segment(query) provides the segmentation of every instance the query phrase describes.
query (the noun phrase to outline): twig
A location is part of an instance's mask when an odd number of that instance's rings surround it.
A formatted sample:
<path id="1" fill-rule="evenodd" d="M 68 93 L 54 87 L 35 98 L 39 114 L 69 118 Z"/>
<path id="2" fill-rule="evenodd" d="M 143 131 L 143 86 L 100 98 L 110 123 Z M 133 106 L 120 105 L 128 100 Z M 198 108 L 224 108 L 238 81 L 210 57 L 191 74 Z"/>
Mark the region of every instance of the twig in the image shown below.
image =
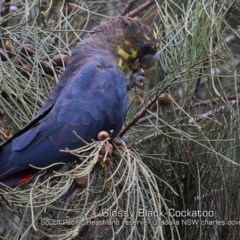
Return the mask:
<path id="1" fill-rule="evenodd" d="M 10 10 L 10 4 L 11 0 L 7 0 L 2 4 L 4 5 L 4 9 L 1 14 L 2 14 L 2 18 L 3 17 L 9 14 Z M 9 18 L 7 18 L 1 25 L 2 28 L 5 28 L 7 26 Z"/>
<path id="2" fill-rule="evenodd" d="M 126 8 L 125 6 L 123 13 L 122 11 L 122 16 L 123 16 L 127 15 L 130 10 L 131 10 L 134 5 L 134 1 L 130 1 L 132 2 L 127 3 Z"/>
<path id="3" fill-rule="evenodd" d="M 192 104 L 191 103 L 191 107 L 197 108 L 199 107 L 208 106 L 216 104 L 218 104 L 221 99 L 217 98 L 214 98 L 216 99 L 202 101 L 202 100 L 195 99 L 196 101 L 200 101 L 199 102 Z M 137 124 L 141 124 L 144 123 L 150 119 L 154 119 L 156 117 L 153 115 L 148 115 L 146 116 L 145 116 L 141 118 L 137 121 Z M 239 96 L 240 98 L 240 95 L 230 95 L 226 97 L 227 99 L 231 101 L 232 100 L 236 100 Z M 175 107 L 174 112 L 180 111 L 182 109 L 178 108 L 176 108 Z M 152 112 L 155 114 L 157 114 L 157 112 Z M 202 114 L 200 117 L 200 119 L 202 115 L 203 116 Z"/>
<path id="4" fill-rule="evenodd" d="M 162 93 L 166 91 L 169 86 L 166 86 L 164 89 L 151 100 L 150 101 L 147 105 L 142 111 L 135 115 L 135 116 L 127 126 L 126 124 L 126 127 L 120 132 L 119 136 L 122 137 L 131 127 L 137 123 L 139 119 L 143 117 L 147 112 L 150 107 L 156 102 L 158 98 Z M 173 80 L 174 81 L 170 81 L 172 82 L 176 81 L 179 77 L 180 76 L 176 76 Z"/>
<path id="5" fill-rule="evenodd" d="M 211 118 L 217 115 L 218 114 L 222 113 L 226 108 L 226 106 L 222 106 L 218 107 L 215 111 L 215 109 L 209 111 L 199 116 L 195 117 L 191 117 L 190 121 L 189 119 L 189 124 L 197 123 L 198 122 L 202 121 L 202 120 L 207 118 Z M 236 101 L 234 100 L 235 101 L 231 101 L 231 105 L 235 104 Z"/>
<path id="6" fill-rule="evenodd" d="M 25 77 L 29 77 L 32 70 L 32 63 L 31 58 L 34 56 L 35 52 L 34 46 L 30 44 L 26 44 L 19 49 L 12 49 L 12 51 L 8 51 L 0 48 L 0 57 L 2 61 L 8 61 L 7 54 L 14 65 L 15 65 L 17 70 Z M 56 67 L 62 67 L 66 66 L 69 60 L 69 56 L 64 54 L 58 54 L 53 57 L 50 61 L 44 61 L 43 59 L 39 59 L 39 66 L 41 66 L 44 71 L 44 73 L 53 76 Z"/>
<path id="7" fill-rule="evenodd" d="M 126 15 L 126 16 L 133 17 L 137 15 L 144 10 L 148 8 L 152 5 L 155 4 L 155 0 L 148 0 L 148 1 L 144 3 L 138 7 L 127 14 Z"/>
<path id="8" fill-rule="evenodd" d="M 220 102 L 219 101 L 222 99 L 218 98 L 214 98 L 216 99 L 206 100 L 204 101 L 196 99 L 194 100 L 198 101 L 198 102 L 191 105 L 193 107 L 197 107 L 208 106 L 212 104 L 216 104 Z M 239 93 L 238 95 L 230 95 L 225 98 L 228 100 L 235 100 L 239 97 L 240 97 Z"/>

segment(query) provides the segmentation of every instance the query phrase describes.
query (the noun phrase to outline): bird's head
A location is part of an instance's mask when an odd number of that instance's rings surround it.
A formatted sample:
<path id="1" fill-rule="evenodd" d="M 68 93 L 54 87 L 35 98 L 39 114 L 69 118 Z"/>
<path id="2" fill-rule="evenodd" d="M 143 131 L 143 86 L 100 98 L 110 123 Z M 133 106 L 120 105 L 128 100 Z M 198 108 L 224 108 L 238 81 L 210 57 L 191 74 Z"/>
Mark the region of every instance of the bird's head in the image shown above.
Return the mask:
<path id="1" fill-rule="evenodd" d="M 127 71 L 131 70 L 134 63 L 138 60 L 138 62 L 144 70 L 145 69 L 151 67 L 155 64 L 158 58 L 159 54 L 159 41 L 156 32 L 154 31 L 139 18 L 121 17 L 111 17 L 110 21 L 102 23 L 96 27 L 89 33 L 88 38 L 91 38 L 98 45 L 97 48 L 106 49 L 110 52 L 116 60 L 119 66 L 123 71 Z"/>

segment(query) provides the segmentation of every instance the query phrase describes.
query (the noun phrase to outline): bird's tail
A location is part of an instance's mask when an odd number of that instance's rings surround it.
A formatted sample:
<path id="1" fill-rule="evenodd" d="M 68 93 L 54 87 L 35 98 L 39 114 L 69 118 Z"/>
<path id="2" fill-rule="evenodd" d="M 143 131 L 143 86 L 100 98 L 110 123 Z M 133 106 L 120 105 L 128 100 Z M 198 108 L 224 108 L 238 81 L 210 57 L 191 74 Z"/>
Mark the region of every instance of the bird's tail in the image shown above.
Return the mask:
<path id="1" fill-rule="evenodd" d="M 5 185 L 9 187 L 13 187 L 18 185 L 24 182 L 28 179 L 33 176 L 33 174 L 32 169 L 21 168 L 20 166 L 17 166 L 10 162 L 9 163 L 9 158 L 11 150 L 11 143 L 0 148 L 0 188 L 3 189 L 5 188 L 4 184 Z"/>

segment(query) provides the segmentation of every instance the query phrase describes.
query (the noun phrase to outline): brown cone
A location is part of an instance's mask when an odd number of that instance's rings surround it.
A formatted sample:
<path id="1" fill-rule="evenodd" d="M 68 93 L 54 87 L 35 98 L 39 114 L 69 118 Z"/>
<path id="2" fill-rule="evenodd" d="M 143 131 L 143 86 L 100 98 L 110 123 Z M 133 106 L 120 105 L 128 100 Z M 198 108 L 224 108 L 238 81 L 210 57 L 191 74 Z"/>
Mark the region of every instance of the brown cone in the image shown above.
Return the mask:
<path id="1" fill-rule="evenodd" d="M 77 178 L 74 179 L 75 185 L 79 188 L 83 188 L 87 186 L 88 182 L 88 175 L 87 175 Z"/>

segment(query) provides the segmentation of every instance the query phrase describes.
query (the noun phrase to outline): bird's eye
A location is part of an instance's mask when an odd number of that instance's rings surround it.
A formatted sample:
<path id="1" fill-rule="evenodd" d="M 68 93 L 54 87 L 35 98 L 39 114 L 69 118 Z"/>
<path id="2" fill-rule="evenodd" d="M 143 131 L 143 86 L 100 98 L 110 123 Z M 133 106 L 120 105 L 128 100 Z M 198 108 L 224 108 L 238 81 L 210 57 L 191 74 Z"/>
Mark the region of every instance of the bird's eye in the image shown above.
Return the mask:
<path id="1" fill-rule="evenodd" d="M 150 50 L 151 49 L 151 45 L 149 43 L 145 43 L 144 46 L 145 51 L 146 50 Z"/>

